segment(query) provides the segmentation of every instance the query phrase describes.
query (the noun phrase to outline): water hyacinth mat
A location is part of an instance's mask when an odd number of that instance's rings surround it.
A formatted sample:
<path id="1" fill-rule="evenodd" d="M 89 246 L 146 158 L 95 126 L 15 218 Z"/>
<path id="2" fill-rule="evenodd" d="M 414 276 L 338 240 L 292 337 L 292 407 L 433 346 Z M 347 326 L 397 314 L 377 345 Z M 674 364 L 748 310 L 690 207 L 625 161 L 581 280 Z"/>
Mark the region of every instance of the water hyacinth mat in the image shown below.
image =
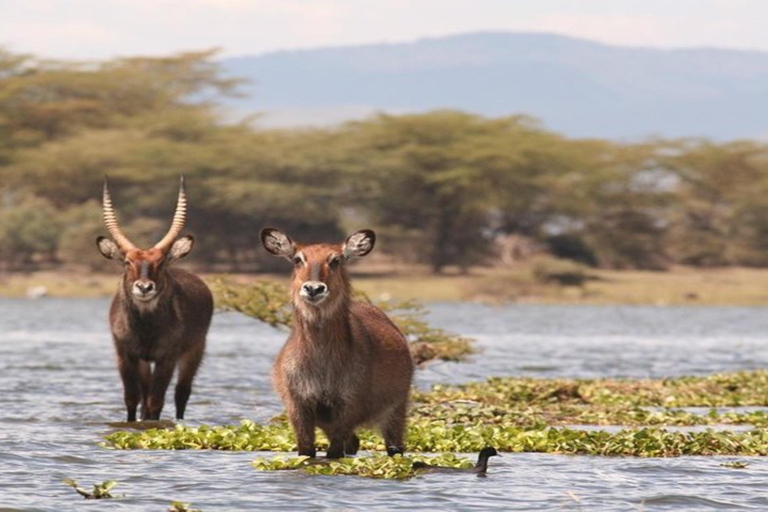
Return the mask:
<path id="1" fill-rule="evenodd" d="M 503 452 L 530 452 L 583 455 L 654 457 L 667 457 L 689 455 L 768 455 L 768 430 L 756 429 L 747 431 L 709 430 L 686 432 L 654 427 L 623 429 L 616 431 L 579 429 L 562 427 L 550 427 L 534 428 L 492 425 L 446 425 L 441 422 L 420 422 L 409 425 L 406 452 L 446 452 L 475 453 L 487 446 L 492 446 Z M 290 426 L 279 424 L 261 425 L 245 421 L 239 426 L 204 426 L 197 427 L 177 426 L 172 430 L 152 429 L 141 432 L 117 432 L 107 435 L 103 446 L 114 449 L 180 450 L 197 449 L 252 451 L 295 451 L 296 447 Z M 373 433 L 364 431 L 360 434 L 362 450 L 385 451 L 383 440 Z M 317 448 L 323 450 L 328 447 L 327 439 L 318 432 Z"/>
<path id="2" fill-rule="evenodd" d="M 300 469 L 315 474 L 354 474 L 384 478 L 406 478 L 412 475 L 412 464 L 418 453 L 441 453 L 439 465 L 472 464 L 468 459 L 451 459 L 453 453 L 475 453 L 490 445 L 502 452 L 532 452 L 558 454 L 637 457 L 712 456 L 716 455 L 757 456 L 768 455 L 768 413 L 760 408 L 768 406 L 768 372 L 756 371 L 707 376 L 652 380 L 491 378 L 486 381 L 459 386 L 435 386 L 431 391 L 414 393 L 406 441 L 406 457 L 394 459 L 377 455 L 318 464 L 296 458 L 265 460 L 259 459 L 253 464 L 260 469 Z M 200 449 L 287 452 L 296 451 L 293 433 L 283 416 L 269 423 L 260 425 L 249 421 L 229 426 L 181 426 L 135 431 L 120 430 L 107 435 L 101 446 L 113 449 L 154 449 L 173 450 Z M 360 431 L 361 449 L 381 453 L 385 451 L 382 439 L 372 432 Z M 318 430 L 317 448 L 327 449 L 327 438 Z M 743 426 L 741 432 L 732 426 Z"/>

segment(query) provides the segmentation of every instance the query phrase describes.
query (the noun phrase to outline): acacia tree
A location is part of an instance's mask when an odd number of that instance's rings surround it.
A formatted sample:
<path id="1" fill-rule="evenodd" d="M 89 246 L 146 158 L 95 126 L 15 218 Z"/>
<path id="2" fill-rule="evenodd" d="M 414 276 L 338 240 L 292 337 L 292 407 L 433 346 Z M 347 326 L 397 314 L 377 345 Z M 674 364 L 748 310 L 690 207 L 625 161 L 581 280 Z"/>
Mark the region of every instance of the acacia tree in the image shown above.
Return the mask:
<path id="1" fill-rule="evenodd" d="M 687 264 L 710 266 L 733 264 L 768 264 L 768 221 L 765 198 L 768 191 L 768 145 L 749 141 L 741 141 L 719 144 L 704 140 L 684 140 L 666 143 L 664 164 L 677 179 L 675 190 L 676 207 L 671 216 L 669 246 L 678 261 Z"/>
<path id="2" fill-rule="evenodd" d="M 60 223 L 56 215 L 56 210 L 48 202 L 41 198 L 22 194 L 16 194 L 5 192 L 0 199 L 0 267 L 9 270 L 15 270 L 27 268 L 33 263 L 33 258 L 37 255 L 49 263 L 55 261 L 60 235 Z"/>
<path id="3" fill-rule="evenodd" d="M 224 94 L 232 94 L 239 81 L 221 78 L 219 66 L 212 59 L 214 51 L 184 53 L 168 57 L 148 58 L 125 58 L 86 64 L 56 61 L 42 61 L 0 52 L 0 125 L 12 143 L 22 146 L 36 145 L 71 134 L 82 128 L 104 128 L 122 126 L 141 116 L 159 116 L 165 113 L 207 107 L 203 101 L 192 102 L 193 96 L 214 98 Z"/>
<path id="4" fill-rule="evenodd" d="M 357 184 L 357 201 L 368 210 L 379 225 L 397 228 L 398 237 L 409 236 L 407 244 L 416 244 L 420 256 L 438 274 L 448 265 L 457 265 L 463 270 L 484 258 L 490 250 L 493 231 L 492 218 L 494 212 L 501 212 L 511 218 L 512 212 L 524 209 L 507 190 L 514 187 L 535 189 L 526 173 L 536 176 L 536 171 L 529 168 L 525 153 L 528 147 L 521 139 L 532 136 L 535 131 L 524 118 L 508 118 L 493 120 L 455 111 L 439 111 L 426 114 L 399 116 L 381 115 L 374 120 L 347 125 L 348 133 L 358 144 L 353 152 L 358 157 L 352 167 Z M 527 202 L 533 195 L 522 194 Z"/>
<path id="5" fill-rule="evenodd" d="M 260 245 L 258 235 L 260 228 L 269 225 L 279 227 L 300 241 L 316 241 L 341 238 L 343 234 L 340 228 L 340 174 L 330 152 L 334 145 L 335 134 L 324 131 L 287 132 L 283 131 L 261 131 L 240 133 L 232 132 L 211 147 L 218 156 L 198 161 L 198 212 L 196 226 L 212 240 L 211 247 L 216 247 L 220 255 L 240 269 L 252 268 L 257 260 L 261 269 L 283 268 L 280 262 L 256 250 Z"/>
<path id="6" fill-rule="evenodd" d="M 557 178 L 559 182 L 549 190 L 558 210 L 566 220 L 562 225 L 562 232 L 575 237 L 586 247 L 597 265 L 610 268 L 635 268 L 661 270 L 669 266 L 670 260 L 665 248 L 666 217 L 670 202 L 667 176 L 659 166 L 655 144 L 621 144 L 596 140 L 570 141 L 568 150 L 563 155 L 569 166 L 568 170 Z"/>

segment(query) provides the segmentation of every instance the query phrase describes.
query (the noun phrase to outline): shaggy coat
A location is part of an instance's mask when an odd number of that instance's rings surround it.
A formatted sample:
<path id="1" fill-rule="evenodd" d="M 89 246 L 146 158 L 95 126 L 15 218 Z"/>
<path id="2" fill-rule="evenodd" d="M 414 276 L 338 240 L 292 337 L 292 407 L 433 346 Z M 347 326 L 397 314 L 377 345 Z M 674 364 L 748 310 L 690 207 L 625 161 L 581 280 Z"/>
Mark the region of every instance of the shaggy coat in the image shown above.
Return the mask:
<path id="1" fill-rule="evenodd" d="M 283 401 L 296 436 L 300 455 L 315 456 L 315 426 L 319 426 L 329 437 L 331 443 L 326 456 L 333 458 L 356 453 L 360 444 L 354 429 L 363 426 L 377 426 L 384 437 L 388 453 L 402 453 L 404 445 L 405 421 L 414 367 L 407 341 L 402 333 L 381 310 L 368 303 L 352 300 L 346 260 L 366 255 L 373 248 L 374 236 L 372 231 L 357 232 L 341 244 L 297 245 L 284 234 L 274 229 L 264 229 L 261 240 L 270 253 L 291 259 L 295 266 L 292 278 L 291 295 L 295 316 L 292 330 L 273 367 L 273 382 Z"/>
<path id="2" fill-rule="evenodd" d="M 200 278 L 182 269 L 166 269 L 157 295 L 149 305 L 136 300 L 132 297 L 130 277 L 124 277 L 110 308 L 109 319 L 116 352 L 117 365 L 124 385 L 124 396 L 128 421 L 136 421 L 137 404 L 141 401 L 141 419 L 158 420 L 164 405 L 165 395 L 177 365 L 179 370 L 175 393 L 176 419 L 183 419 L 195 376 L 203 358 L 207 335 L 213 311 L 213 298 L 208 288 Z"/>
<path id="3" fill-rule="evenodd" d="M 185 223 L 187 202 L 184 181 L 182 176 L 175 215 L 169 231 L 155 246 L 146 250 L 136 247 L 120 230 L 113 208 L 106 177 L 103 192 L 103 213 L 105 225 L 111 238 L 98 237 L 96 243 L 102 255 L 123 264 L 124 272 L 121 283 L 111 305 L 109 319 L 117 357 L 117 364 L 123 384 L 128 421 L 136 421 L 137 405 L 141 402 L 141 419 L 158 420 L 164 405 L 165 394 L 177 366 L 180 370 L 175 393 L 176 419 L 183 419 L 193 380 L 203 358 L 207 333 L 213 312 L 213 299 L 208 287 L 196 276 L 186 271 L 169 267 L 173 262 L 186 256 L 195 244 L 191 236 L 179 237 Z"/>

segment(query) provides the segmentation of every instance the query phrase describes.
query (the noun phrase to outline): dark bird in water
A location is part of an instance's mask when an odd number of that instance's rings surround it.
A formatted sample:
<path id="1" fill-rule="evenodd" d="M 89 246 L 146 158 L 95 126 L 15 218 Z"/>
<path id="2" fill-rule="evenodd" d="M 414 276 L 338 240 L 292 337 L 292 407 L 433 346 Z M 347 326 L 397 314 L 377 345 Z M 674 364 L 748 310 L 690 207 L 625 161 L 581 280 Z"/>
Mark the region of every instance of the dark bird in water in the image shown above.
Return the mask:
<path id="1" fill-rule="evenodd" d="M 413 469 L 423 473 L 472 473 L 481 476 L 486 476 L 489 458 L 493 456 L 501 456 L 494 447 L 487 447 L 479 451 L 478 460 L 475 466 L 471 468 L 459 468 L 438 466 L 430 465 L 426 463 L 418 461 L 413 463 Z"/>

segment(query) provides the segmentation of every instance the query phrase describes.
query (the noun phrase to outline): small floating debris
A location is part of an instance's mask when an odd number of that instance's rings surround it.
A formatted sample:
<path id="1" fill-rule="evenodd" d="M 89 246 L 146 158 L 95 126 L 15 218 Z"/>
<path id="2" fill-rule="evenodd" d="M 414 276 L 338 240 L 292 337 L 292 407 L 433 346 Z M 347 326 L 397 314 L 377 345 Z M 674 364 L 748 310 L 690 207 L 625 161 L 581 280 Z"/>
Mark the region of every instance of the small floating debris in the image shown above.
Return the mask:
<path id="1" fill-rule="evenodd" d="M 117 485 L 117 482 L 113 480 L 106 480 L 99 484 L 93 484 L 93 490 L 90 492 L 78 486 L 77 482 L 72 479 L 68 478 L 63 480 L 64 483 L 72 487 L 75 491 L 86 499 L 113 499 L 119 496 L 112 495 L 110 491 Z"/>
<path id="2" fill-rule="evenodd" d="M 193 508 L 191 503 L 187 503 L 175 501 L 171 503 L 171 504 L 167 510 L 169 512 L 203 512 L 199 509 Z"/>
<path id="3" fill-rule="evenodd" d="M 719 465 L 726 468 L 735 469 L 744 469 L 748 467 L 749 463 L 748 462 L 740 461 L 733 461 L 729 462 L 722 463 Z"/>

